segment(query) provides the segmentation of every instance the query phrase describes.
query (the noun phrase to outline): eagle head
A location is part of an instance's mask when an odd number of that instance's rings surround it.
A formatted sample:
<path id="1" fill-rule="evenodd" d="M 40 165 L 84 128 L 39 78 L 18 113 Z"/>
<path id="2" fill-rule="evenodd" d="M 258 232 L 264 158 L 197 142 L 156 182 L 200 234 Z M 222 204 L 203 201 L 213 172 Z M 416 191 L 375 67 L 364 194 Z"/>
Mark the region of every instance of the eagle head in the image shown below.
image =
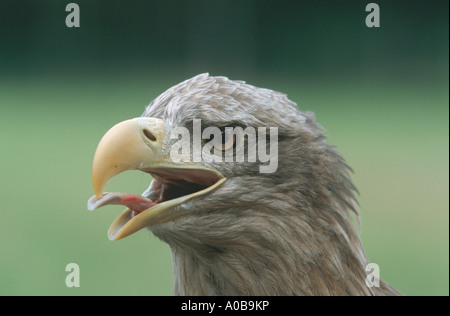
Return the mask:
<path id="1" fill-rule="evenodd" d="M 201 74 L 172 87 L 152 101 L 140 117 L 124 121 L 111 128 L 100 141 L 94 158 L 92 178 L 95 195 L 88 202 L 88 208 L 92 210 L 108 204 L 120 204 L 128 207 L 111 225 L 108 235 L 111 240 L 121 239 L 146 227 L 172 248 L 176 294 L 253 295 L 375 294 L 365 283 L 367 260 L 351 218 L 350 213 L 357 214 L 356 190 L 349 176 L 350 169 L 334 148 L 327 144 L 322 127 L 316 122 L 313 113 L 299 111 L 295 103 L 289 100 L 285 94 L 220 77 Z M 107 181 L 125 170 L 140 170 L 151 175 L 153 179 L 148 189 L 141 195 L 129 193 L 105 193 Z"/>

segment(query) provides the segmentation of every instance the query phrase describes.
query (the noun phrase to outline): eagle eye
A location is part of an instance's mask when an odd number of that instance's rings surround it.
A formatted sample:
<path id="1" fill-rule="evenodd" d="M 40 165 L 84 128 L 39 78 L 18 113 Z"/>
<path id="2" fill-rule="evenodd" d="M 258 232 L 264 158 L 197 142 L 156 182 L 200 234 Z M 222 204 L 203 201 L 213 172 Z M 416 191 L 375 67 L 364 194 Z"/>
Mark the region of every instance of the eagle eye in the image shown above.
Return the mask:
<path id="1" fill-rule="evenodd" d="M 236 149 L 238 140 L 238 136 L 234 130 L 233 132 L 233 127 L 217 127 L 220 131 L 220 137 L 218 133 L 214 138 L 212 133 L 208 138 L 204 139 L 205 143 L 209 141 L 211 147 L 212 154 L 214 150 L 218 150 L 218 153 L 229 153 L 230 151 L 234 153 Z"/>
<path id="2" fill-rule="evenodd" d="M 226 152 L 226 151 L 231 149 L 231 148 L 235 149 L 236 141 L 236 134 L 233 133 L 233 132 L 226 128 L 221 128 L 221 133 L 222 135 L 221 139 L 221 143 L 217 146 L 222 152 Z"/>

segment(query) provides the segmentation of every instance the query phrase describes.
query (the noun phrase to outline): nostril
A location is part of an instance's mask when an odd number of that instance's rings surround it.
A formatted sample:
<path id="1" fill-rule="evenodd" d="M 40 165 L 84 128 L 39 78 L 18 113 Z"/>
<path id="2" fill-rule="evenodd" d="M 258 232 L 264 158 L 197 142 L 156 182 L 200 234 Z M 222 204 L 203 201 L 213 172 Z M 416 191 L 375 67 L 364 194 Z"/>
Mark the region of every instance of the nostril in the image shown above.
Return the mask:
<path id="1" fill-rule="evenodd" d="M 156 141 L 156 138 L 151 132 L 146 129 L 145 130 L 144 128 L 143 133 L 147 139 L 148 139 L 153 142 Z"/>

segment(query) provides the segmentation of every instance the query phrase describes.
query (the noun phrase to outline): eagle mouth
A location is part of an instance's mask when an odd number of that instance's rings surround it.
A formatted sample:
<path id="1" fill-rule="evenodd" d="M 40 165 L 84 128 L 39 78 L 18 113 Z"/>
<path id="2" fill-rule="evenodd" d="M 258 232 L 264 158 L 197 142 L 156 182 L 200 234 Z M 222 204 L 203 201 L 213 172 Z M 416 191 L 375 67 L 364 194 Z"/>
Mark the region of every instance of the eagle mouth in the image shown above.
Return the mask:
<path id="1" fill-rule="evenodd" d="M 111 225 L 108 231 L 109 240 L 117 240 L 128 236 L 143 228 L 171 221 L 187 213 L 186 209 L 179 206 L 191 199 L 199 197 L 209 193 L 227 180 L 218 170 L 208 168 L 201 164 L 186 160 L 179 161 L 171 157 L 172 150 L 168 151 L 165 147 L 166 132 L 164 120 L 158 118 L 140 117 L 121 122 L 112 127 L 102 138 L 96 149 L 92 170 L 92 182 L 95 195 L 88 200 L 88 210 L 94 210 L 106 205 L 123 205 L 128 208 L 120 214 Z M 139 170 L 150 174 L 154 178 L 149 188 L 142 196 L 129 193 L 104 193 L 108 181 L 116 175 L 127 170 Z"/>
<path id="2" fill-rule="evenodd" d="M 157 204 L 183 197 L 187 197 L 195 194 L 201 192 L 204 194 L 211 191 L 210 188 L 224 177 L 218 173 L 207 170 L 185 169 L 179 169 L 162 168 L 158 169 L 146 169 L 142 171 L 149 173 L 154 179 L 151 184 L 149 189 L 142 195 Z"/>
<path id="3" fill-rule="evenodd" d="M 110 239 L 115 240 L 128 236 L 126 226 L 135 226 L 136 223 L 144 223 L 148 226 L 165 222 L 170 221 L 184 214 L 174 208 L 186 202 L 191 199 L 204 195 L 212 191 L 223 183 L 227 179 L 218 172 L 210 169 L 161 168 L 149 168 L 140 170 L 152 175 L 153 179 L 148 190 L 141 195 L 137 195 L 132 193 L 110 192 L 105 192 L 98 198 L 94 195 L 88 201 L 88 209 L 92 211 L 106 205 L 123 205 L 128 208 L 114 221 L 109 230 L 108 234 Z"/>

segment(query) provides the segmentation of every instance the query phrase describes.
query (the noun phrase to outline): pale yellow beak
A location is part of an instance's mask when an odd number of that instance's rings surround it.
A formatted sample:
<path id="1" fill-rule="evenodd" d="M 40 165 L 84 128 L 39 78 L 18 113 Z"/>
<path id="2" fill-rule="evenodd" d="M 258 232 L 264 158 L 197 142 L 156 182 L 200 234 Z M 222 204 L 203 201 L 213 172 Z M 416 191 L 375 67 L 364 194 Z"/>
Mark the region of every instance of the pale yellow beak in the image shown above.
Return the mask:
<path id="1" fill-rule="evenodd" d="M 92 181 L 95 195 L 99 198 L 103 193 L 107 183 L 114 176 L 126 170 L 136 170 L 148 166 L 155 165 L 160 155 L 163 140 L 165 131 L 165 121 L 155 118 L 134 118 L 117 124 L 108 131 L 103 137 L 98 146 L 95 154 L 92 172 Z"/>
<path id="2" fill-rule="evenodd" d="M 211 185 L 199 191 L 159 203 L 141 212 L 135 216 L 133 210 L 127 209 L 113 222 L 108 232 L 109 240 L 116 240 L 126 237 L 143 228 L 158 223 L 169 221 L 183 214 L 175 207 L 193 198 L 209 193 L 227 180 L 218 171 L 205 168 L 201 165 L 188 162 L 179 163 L 171 161 L 168 150 L 162 150 L 165 136 L 165 123 L 162 119 L 140 117 L 121 122 L 110 129 L 102 138 L 97 148 L 94 159 L 92 173 L 92 182 L 95 195 L 88 201 L 88 207 L 92 210 L 100 206 L 90 207 L 108 196 L 104 192 L 108 181 L 117 174 L 127 170 L 141 170 L 145 171 L 154 170 L 157 175 L 159 170 L 165 175 L 172 175 L 177 179 L 184 179 L 182 174 L 189 174 L 191 179 L 193 173 L 211 174 L 213 181 Z"/>

